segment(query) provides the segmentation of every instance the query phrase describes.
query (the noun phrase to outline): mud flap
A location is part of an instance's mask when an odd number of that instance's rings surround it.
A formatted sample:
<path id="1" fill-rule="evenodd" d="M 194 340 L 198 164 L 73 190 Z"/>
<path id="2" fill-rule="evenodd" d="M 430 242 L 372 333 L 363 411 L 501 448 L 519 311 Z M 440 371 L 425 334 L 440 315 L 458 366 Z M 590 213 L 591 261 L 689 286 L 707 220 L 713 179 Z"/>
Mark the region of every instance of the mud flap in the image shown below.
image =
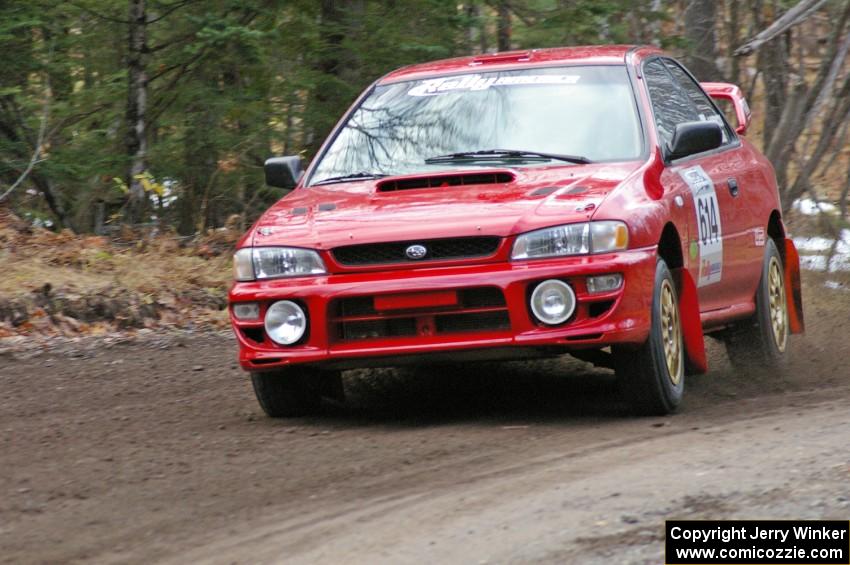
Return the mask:
<path id="1" fill-rule="evenodd" d="M 684 344 L 686 352 L 686 374 L 703 374 L 707 372 L 708 368 L 704 336 L 702 329 L 696 284 L 688 270 L 684 268 L 673 269 L 673 276 L 676 281 Z"/>
<path id="2" fill-rule="evenodd" d="M 795 245 L 790 238 L 785 238 L 784 263 L 786 292 L 789 321 L 789 327 L 792 334 L 800 334 L 805 332 L 805 324 L 803 310 L 801 285 L 800 262 L 799 255 Z"/>

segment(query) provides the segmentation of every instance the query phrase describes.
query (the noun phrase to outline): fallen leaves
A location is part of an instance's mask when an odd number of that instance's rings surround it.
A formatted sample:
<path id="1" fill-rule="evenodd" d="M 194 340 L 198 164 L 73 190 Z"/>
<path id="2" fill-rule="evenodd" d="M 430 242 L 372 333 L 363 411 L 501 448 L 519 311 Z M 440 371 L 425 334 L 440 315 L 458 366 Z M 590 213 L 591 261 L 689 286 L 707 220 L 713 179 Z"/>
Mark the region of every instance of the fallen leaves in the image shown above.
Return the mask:
<path id="1" fill-rule="evenodd" d="M 156 236 L 139 233 L 129 228 L 120 230 L 114 241 L 98 236 L 78 236 L 66 230 L 58 233 L 30 226 L 6 210 L 0 209 L 0 263 L 4 264 L 4 275 L 0 290 L 0 339 L 35 335 L 68 337 L 106 334 L 137 329 L 155 330 L 161 328 L 223 329 L 229 325 L 226 308 L 230 269 L 229 253 L 239 234 L 230 229 L 210 231 L 202 237 L 190 240 L 169 234 Z"/>

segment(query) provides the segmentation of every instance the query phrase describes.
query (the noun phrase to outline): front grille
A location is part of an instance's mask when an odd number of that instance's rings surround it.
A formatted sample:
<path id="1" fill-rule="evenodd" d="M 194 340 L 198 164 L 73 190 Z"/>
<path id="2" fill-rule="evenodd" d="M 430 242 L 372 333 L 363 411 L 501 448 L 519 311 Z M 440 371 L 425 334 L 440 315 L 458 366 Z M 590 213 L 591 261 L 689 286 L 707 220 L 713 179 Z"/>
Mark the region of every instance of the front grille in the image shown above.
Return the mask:
<path id="1" fill-rule="evenodd" d="M 425 337 L 473 332 L 497 331 L 510 329 L 510 321 L 504 296 L 500 289 L 493 287 L 477 287 L 458 290 L 458 304 L 454 306 L 431 307 L 418 309 L 378 312 L 374 307 L 374 297 L 368 296 L 341 299 L 331 303 L 329 315 L 331 327 L 330 335 L 337 343 L 375 339 L 413 337 Z"/>
<path id="2" fill-rule="evenodd" d="M 338 247 L 332 250 L 335 260 L 342 265 L 349 266 L 356 266 L 444 260 L 451 260 L 486 257 L 494 254 L 498 249 L 501 238 L 492 236 L 452 238 L 443 239 L 365 244 Z M 414 260 L 406 255 L 406 250 L 413 245 L 420 245 L 425 247 L 427 251 L 423 258 Z"/>

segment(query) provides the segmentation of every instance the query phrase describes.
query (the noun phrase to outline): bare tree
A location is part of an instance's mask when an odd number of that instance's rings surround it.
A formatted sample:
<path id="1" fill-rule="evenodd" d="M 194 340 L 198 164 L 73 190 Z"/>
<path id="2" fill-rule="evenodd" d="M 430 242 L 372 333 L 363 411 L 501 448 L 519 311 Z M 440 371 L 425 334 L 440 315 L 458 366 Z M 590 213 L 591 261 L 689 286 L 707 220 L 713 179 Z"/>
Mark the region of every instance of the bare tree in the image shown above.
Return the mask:
<path id="1" fill-rule="evenodd" d="M 825 3 L 825 0 L 801 0 L 799 3 L 789 10 L 781 17 L 777 19 L 774 23 L 741 46 L 735 51 L 734 55 L 746 55 L 750 54 L 772 39 L 796 25 L 803 22 Z"/>
<path id="2" fill-rule="evenodd" d="M 813 192 L 811 180 L 840 135 L 844 124 L 850 117 L 850 104 L 846 100 L 850 94 L 850 74 L 840 80 L 850 49 L 850 35 L 847 30 L 850 19 L 850 1 L 845 1 L 837 16 L 815 77 L 807 82 L 802 53 L 798 56 L 800 69 L 794 70 L 787 49 L 787 30 L 801 23 L 824 3 L 817 0 L 803 0 L 734 52 L 738 55 L 750 54 L 772 40 L 779 43 L 772 48 L 758 51 L 758 64 L 766 89 L 766 123 L 775 124 L 773 128 L 765 128 L 765 153 L 774 165 L 779 186 L 784 195 L 784 205 L 786 209 L 807 190 Z M 798 174 L 791 181 L 789 170 L 791 164 L 796 164 Z M 753 13 L 758 24 L 757 11 Z"/>
<path id="3" fill-rule="evenodd" d="M 32 155 L 25 169 L 6 191 L 0 194 L 0 202 L 6 200 L 16 188 L 22 184 L 32 171 L 36 164 L 44 160 L 42 156 L 46 139 L 47 126 L 49 118 L 51 93 L 49 74 L 46 79 L 43 107 L 42 114 L 40 119 L 39 128 Z"/>
<path id="4" fill-rule="evenodd" d="M 684 11 L 685 33 L 688 44 L 687 66 L 700 81 L 722 80 L 722 75 L 717 66 L 718 53 L 716 32 L 717 16 L 717 3 L 713 0 L 689 0 Z"/>
<path id="5" fill-rule="evenodd" d="M 146 6 L 146 0 L 129 0 L 128 37 L 128 57 L 127 61 L 128 79 L 128 94 L 126 116 L 126 151 L 130 161 L 125 183 L 129 188 L 129 196 L 124 220 L 133 223 L 141 221 L 146 208 L 146 195 L 142 184 L 138 178 L 147 168 L 147 121 L 146 117 L 148 90 L 148 79 L 146 65 L 148 16 Z"/>

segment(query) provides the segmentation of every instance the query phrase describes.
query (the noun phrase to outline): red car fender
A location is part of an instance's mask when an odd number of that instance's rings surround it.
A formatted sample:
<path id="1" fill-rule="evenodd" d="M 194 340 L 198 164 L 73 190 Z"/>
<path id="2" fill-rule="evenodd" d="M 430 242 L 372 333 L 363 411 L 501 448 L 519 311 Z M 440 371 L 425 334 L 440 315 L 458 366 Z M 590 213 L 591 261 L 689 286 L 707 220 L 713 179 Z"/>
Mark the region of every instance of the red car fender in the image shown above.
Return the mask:
<path id="1" fill-rule="evenodd" d="M 801 285 L 800 262 L 799 255 L 795 245 L 790 238 L 785 238 L 785 263 L 784 261 L 786 295 L 790 330 L 792 334 L 800 334 L 805 332 L 805 324 L 803 310 Z"/>
<path id="2" fill-rule="evenodd" d="M 688 374 L 703 374 L 707 372 L 708 366 L 703 333 L 696 285 L 689 271 L 685 268 L 673 269 L 673 276 L 676 281 L 684 344 L 686 352 L 686 367 Z"/>

